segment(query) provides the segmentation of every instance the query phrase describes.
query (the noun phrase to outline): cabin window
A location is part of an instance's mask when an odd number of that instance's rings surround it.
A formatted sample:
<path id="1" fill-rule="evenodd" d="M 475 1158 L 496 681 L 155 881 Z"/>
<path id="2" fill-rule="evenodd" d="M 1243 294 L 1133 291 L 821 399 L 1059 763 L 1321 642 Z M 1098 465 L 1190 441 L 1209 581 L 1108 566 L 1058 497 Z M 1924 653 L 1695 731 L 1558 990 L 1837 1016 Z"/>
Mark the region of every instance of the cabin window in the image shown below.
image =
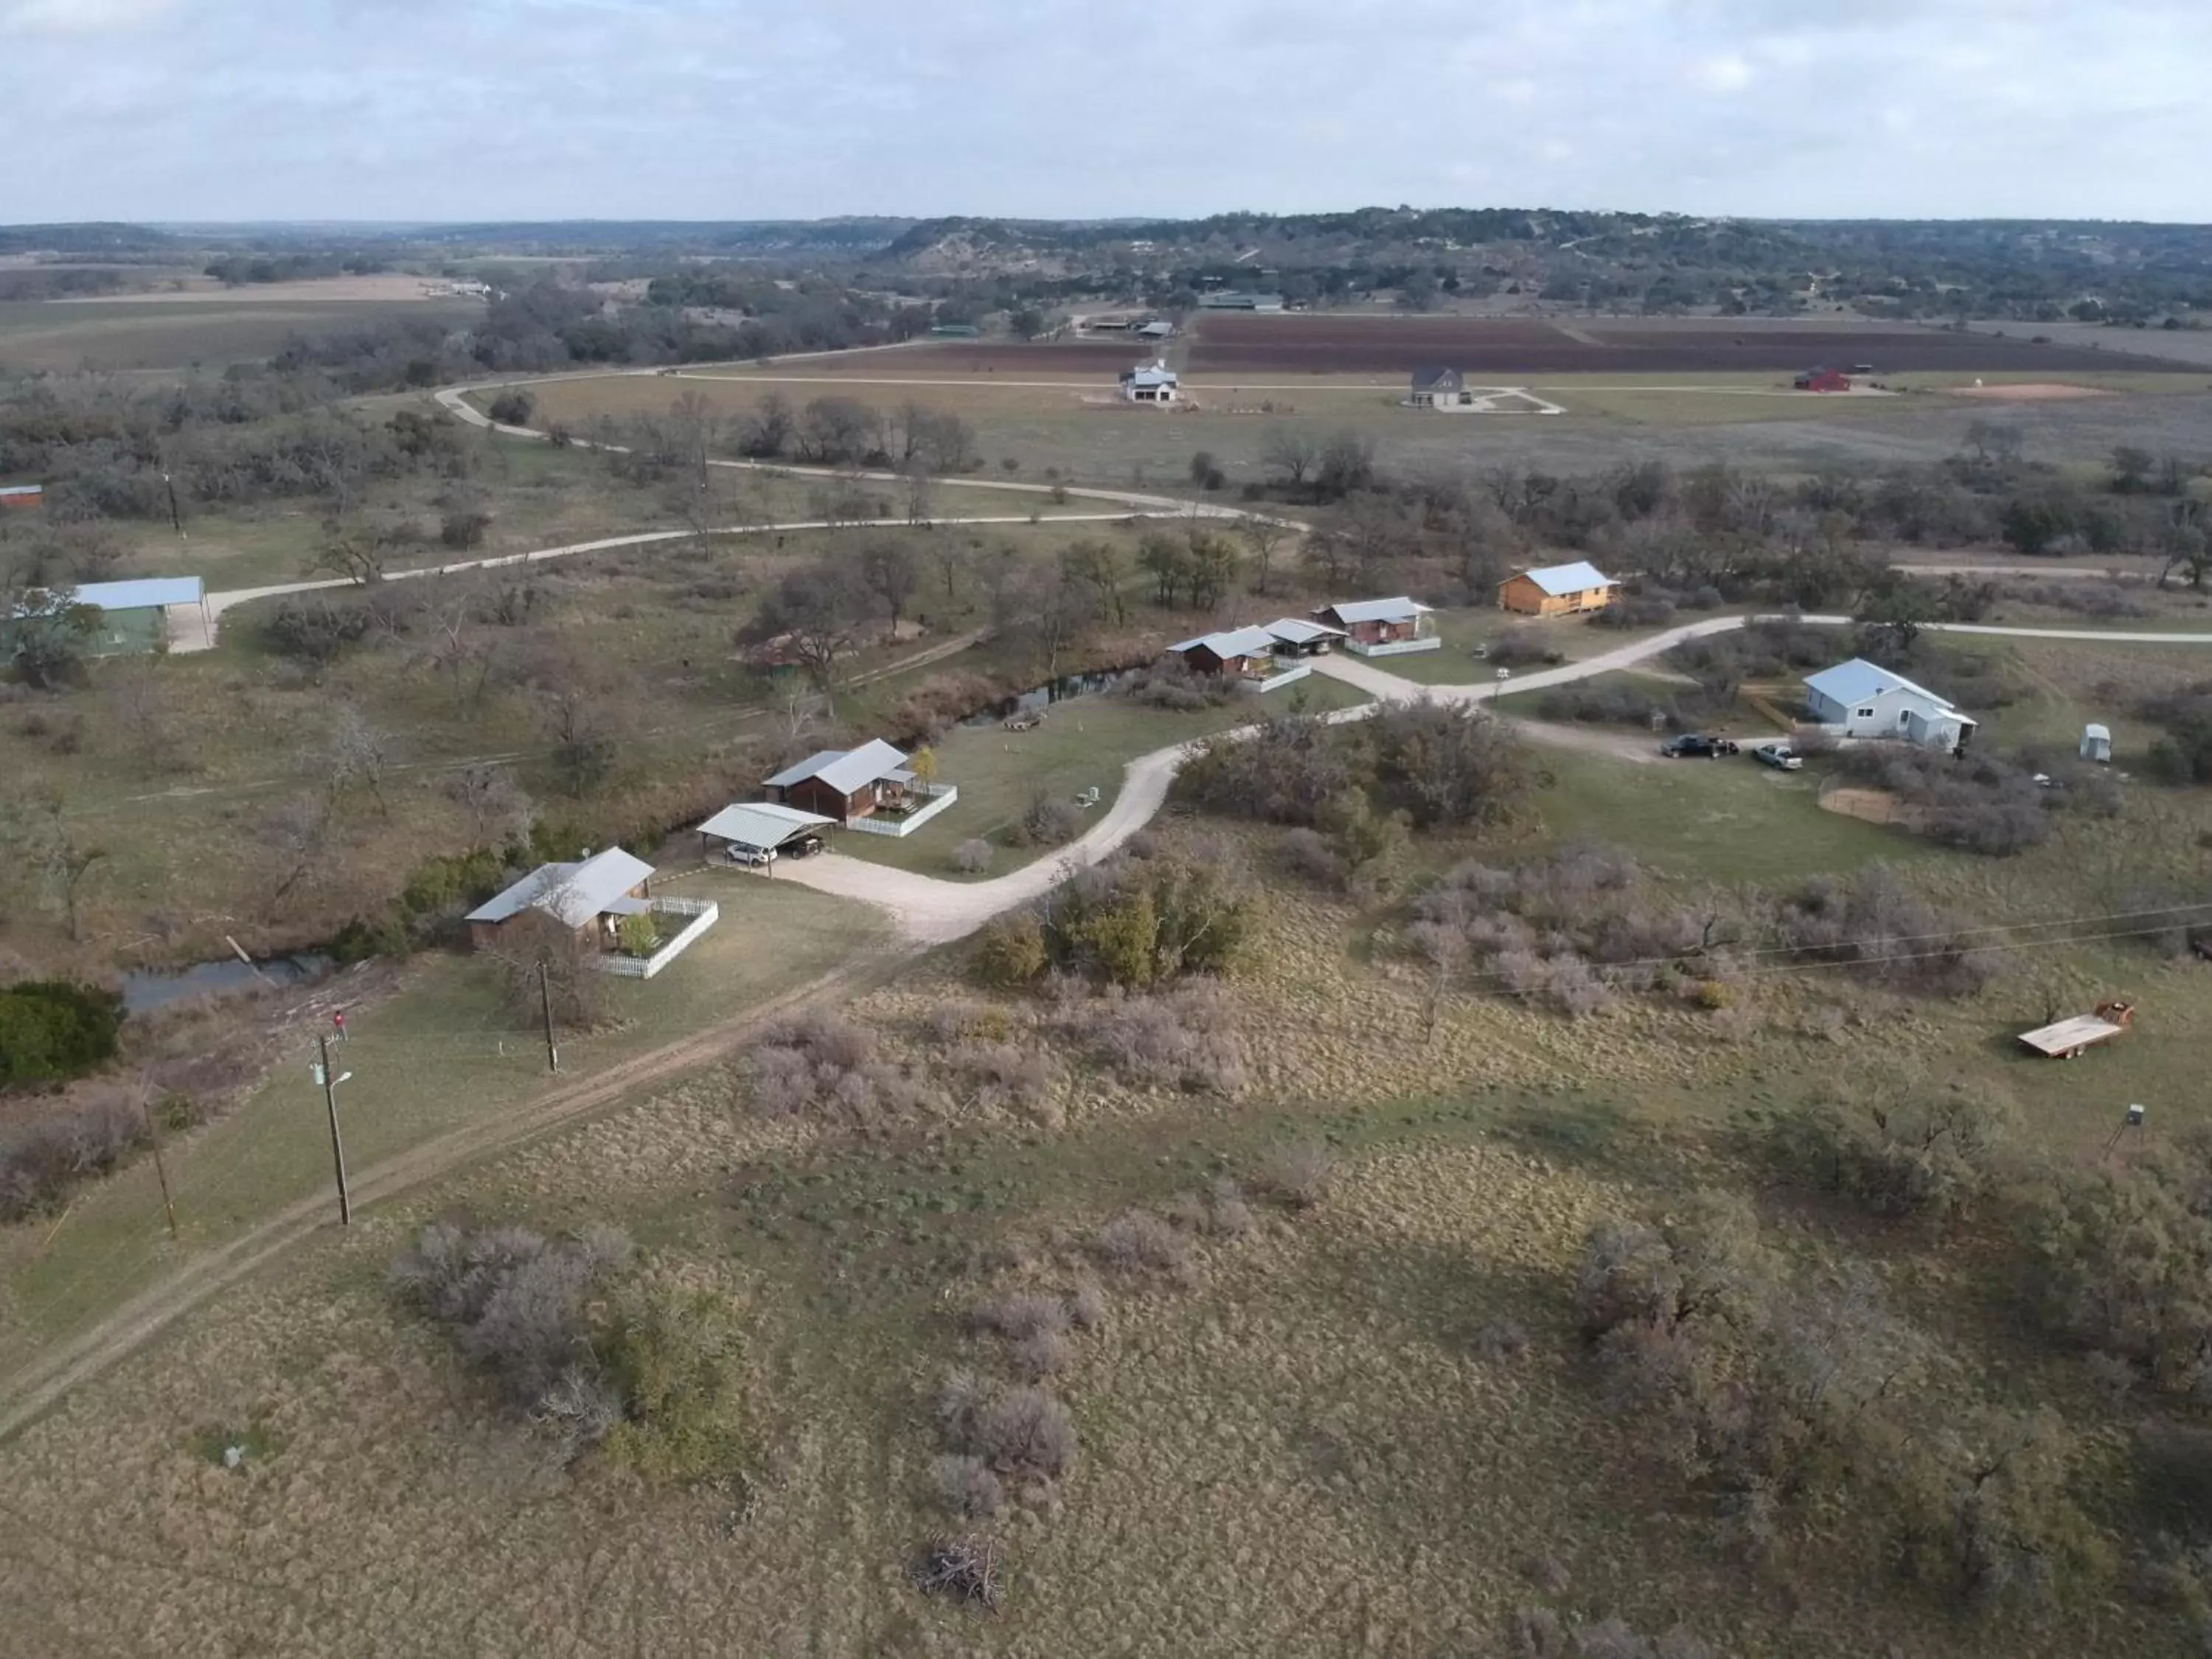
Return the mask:
<path id="1" fill-rule="evenodd" d="M 1873 707 L 1869 706 L 1856 710 L 1855 717 L 1861 719 L 1872 719 L 1876 712 Z"/>
<path id="2" fill-rule="evenodd" d="M 1900 710 L 1898 723 L 1901 727 L 1909 724 L 1911 714 L 1911 710 Z"/>

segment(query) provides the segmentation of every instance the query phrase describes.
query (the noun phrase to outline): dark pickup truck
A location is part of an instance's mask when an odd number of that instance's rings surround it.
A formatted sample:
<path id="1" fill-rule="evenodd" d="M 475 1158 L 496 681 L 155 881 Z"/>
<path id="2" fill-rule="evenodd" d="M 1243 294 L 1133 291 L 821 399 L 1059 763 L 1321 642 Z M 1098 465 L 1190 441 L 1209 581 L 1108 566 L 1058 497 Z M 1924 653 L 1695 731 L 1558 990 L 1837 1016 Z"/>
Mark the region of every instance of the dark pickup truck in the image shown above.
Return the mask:
<path id="1" fill-rule="evenodd" d="M 1698 734 L 1685 734 L 1670 739 L 1661 746 L 1660 754 L 1668 758 L 1702 757 L 1713 758 L 1740 753 L 1740 744 L 1727 738 Z"/>

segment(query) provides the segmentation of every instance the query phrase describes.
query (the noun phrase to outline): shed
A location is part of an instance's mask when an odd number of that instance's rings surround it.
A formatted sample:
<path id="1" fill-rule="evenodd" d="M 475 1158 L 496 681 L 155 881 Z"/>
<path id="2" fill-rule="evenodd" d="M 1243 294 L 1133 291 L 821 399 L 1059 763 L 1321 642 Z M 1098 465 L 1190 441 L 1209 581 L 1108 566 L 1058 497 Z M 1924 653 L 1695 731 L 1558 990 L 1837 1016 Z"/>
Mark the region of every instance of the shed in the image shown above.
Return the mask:
<path id="1" fill-rule="evenodd" d="M 2100 723 L 2089 723 L 2085 726 L 2079 746 L 2080 758 L 2099 763 L 2109 763 L 2112 758 L 2112 737 L 2108 727 Z"/>
<path id="2" fill-rule="evenodd" d="M 143 653 L 166 648 L 168 640 L 167 611 L 173 606 L 200 605 L 204 621 L 204 583 L 199 576 L 133 579 L 82 584 L 71 590 L 48 592 L 46 605 L 29 601 L 15 613 L 19 616 L 42 616 L 68 605 L 85 606 L 99 612 L 98 625 L 82 645 L 86 654 L 96 656 Z"/>
<path id="3" fill-rule="evenodd" d="M 726 807 L 697 827 L 702 836 L 734 848 L 769 854 L 820 827 L 834 825 L 836 820 L 823 815 L 773 803 L 737 803 Z"/>
<path id="4" fill-rule="evenodd" d="M 1847 392 L 1852 389 L 1852 382 L 1849 375 L 1840 371 L 1821 368 L 1815 368 L 1798 375 L 1793 384 L 1797 390 L 1824 393 Z"/>
<path id="5" fill-rule="evenodd" d="M 1222 630 L 1170 645 L 1168 653 L 1178 656 L 1193 672 L 1243 677 L 1263 671 L 1276 646 L 1276 636 L 1267 629 L 1255 626 L 1232 630 Z"/>
<path id="6" fill-rule="evenodd" d="M 500 927 L 526 911 L 535 911 L 580 934 L 589 933 L 600 948 L 611 948 L 620 918 L 649 909 L 646 891 L 654 868 L 617 847 L 573 861 L 543 864 L 465 916 L 472 944 L 484 949 L 496 943 Z"/>
<path id="7" fill-rule="evenodd" d="M 1619 591 L 1619 584 L 1586 561 L 1521 571 L 1499 585 L 1499 608 L 1522 614 L 1543 617 L 1595 611 L 1609 606 Z"/>
<path id="8" fill-rule="evenodd" d="M 43 486 L 37 484 L 21 484 L 17 485 L 0 485 L 0 510 L 27 510 L 36 509 L 43 506 Z"/>

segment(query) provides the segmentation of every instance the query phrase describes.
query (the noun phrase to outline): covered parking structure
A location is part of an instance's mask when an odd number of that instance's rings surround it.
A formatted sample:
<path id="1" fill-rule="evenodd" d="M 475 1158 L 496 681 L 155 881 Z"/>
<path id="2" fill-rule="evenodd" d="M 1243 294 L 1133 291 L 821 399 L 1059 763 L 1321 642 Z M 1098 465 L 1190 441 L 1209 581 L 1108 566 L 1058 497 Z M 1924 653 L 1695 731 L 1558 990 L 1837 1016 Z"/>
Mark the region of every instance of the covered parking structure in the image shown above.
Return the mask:
<path id="1" fill-rule="evenodd" d="M 697 827 L 698 832 L 710 847 L 720 842 L 725 857 L 733 861 L 746 862 L 772 859 L 792 844 L 819 835 L 824 828 L 835 827 L 835 818 L 780 804 L 751 802 L 729 805 Z"/>

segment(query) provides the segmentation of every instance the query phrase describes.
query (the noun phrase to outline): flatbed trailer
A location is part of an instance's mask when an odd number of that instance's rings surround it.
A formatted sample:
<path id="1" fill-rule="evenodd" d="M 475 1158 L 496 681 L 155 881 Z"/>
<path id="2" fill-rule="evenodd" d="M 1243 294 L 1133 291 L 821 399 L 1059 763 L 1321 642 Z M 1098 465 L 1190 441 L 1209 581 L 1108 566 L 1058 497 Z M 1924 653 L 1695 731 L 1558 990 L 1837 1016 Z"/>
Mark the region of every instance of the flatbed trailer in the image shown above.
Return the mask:
<path id="1" fill-rule="evenodd" d="M 2071 1059 L 2092 1047 L 2109 1041 L 2125 1031 L 2132 1021 L 2132 1006 L 2123 1001 L 2101 1004 L 2094 1013 L 2075 1016 L 2021 1034 L 2018 1041 L 2036 1052 L 2050 1058 Z"/>

